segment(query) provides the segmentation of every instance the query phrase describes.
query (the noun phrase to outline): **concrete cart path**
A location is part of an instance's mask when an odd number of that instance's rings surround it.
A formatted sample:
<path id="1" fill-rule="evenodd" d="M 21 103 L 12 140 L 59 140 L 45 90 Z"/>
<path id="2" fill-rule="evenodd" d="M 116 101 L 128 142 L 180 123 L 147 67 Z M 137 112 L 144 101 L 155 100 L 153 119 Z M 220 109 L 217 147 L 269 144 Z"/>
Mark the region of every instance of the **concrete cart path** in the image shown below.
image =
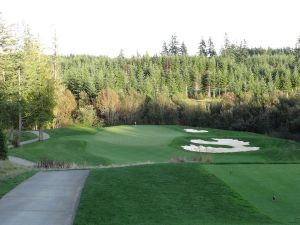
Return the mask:
<path id="1" fill-rule="evenodd" d="M 9 156 L 8 159 L 12 162 L 19 165 L 27 167 L 33 167 L 37 164 L 36 163 L 28 160 L 17 157 L 11 156 Z M 39 137 L 39 131 L 26 131 L 34 134 L 38 137 L 34 139 L 21 142 L 20 145 L 24 145 L 36 142 L 40 141 L 39 140 L 38 135 Z M 46 140 L 50 138 L 50 135 L 44 132 L 43 133 L 43 140 Z M 13 146 L 11 145 L 9 145 L 8 148 L 13 148 Z"/>
<path id="2" fill-rule="evenodd" d="M 37 164 L 33 162 L 28 160 L 17 157 L 12 156 L 8 156 L 9 161 L 13 162 L 13 163 L 27 167 L 33 167 Z"/>
<path id="3" fill-rule="evenodd" d="M 38 135 L 39 137 L 39 131 L 33 131 L 35 130 L 31 131 L 26 131 L 34 134 L 38 137 L 30 140 L 24 141 L 20 143 L 21 146 L 24 145 L 36 142 L 40 141 L 39 140 Z M 43 141 L 49 139 L 50 137 L 50 135 L 45 132 L 42 132 Z M 8 148 L 13 148 L 13 146 L 11 145 L 9 145 Z"/>
<path id="4" fill-rule="evenodd" d="M 37 138 L 30 140 L 24 141 L 19 144 L 23 145 L 28 144 L 36 142 L 40 141 L 39 140 L 38 135 L 39 137 L 39 131 L 26 131 L 34 134 L 38 137 Z M 42 140 L 46 140 L 50 138 L 50 135 L 45 132 L 42 132 Z"/>
<path id="5" fill-rule="evenodd" d="M 40 172 L 27 180 L 5 195 L 0 201 L 0 224 L 7 225 L 71 225 L 73 222 L 77 207 L 79 202 L 82 189 L 89 172 L 88 170 L 69 170 L 67 171 L 60 171 Z"/>

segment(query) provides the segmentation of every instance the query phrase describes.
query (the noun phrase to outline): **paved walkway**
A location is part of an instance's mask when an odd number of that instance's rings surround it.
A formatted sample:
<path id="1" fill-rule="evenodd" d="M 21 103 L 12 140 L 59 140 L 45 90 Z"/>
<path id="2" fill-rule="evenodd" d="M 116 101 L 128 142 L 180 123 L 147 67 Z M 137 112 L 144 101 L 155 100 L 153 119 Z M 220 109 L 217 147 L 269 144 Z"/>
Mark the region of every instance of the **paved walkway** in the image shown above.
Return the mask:
<path id="1" fill-rule="evenodd" d="M 27 167 L 33 167 L 37 164 L 36 163 L 28 160 L 17 157 L 12 156 L 8 156 L 8 160 L 16 164 L 21 165 Z"/>
<path id="2" fill-rule="evenodd" d="M 74 223 L 73 222 L 77 207 L 79 202 L 82 189 L 89 172 L 88 170 L 69 170 L 67 171 L 62 171 L 40 172 L 27 180 L 5 195 L 0 201 L 0 225 L 70 225 Z"/>
<path id="3" fill-rule="evenodd" d="M 9 161 L 10 161 L 16 164 L 27 167 L 34 167 L 35 165 L 35 163 L 31 161 L 26 160 L 18 157 L 10 156 L 8 157 Z M 36 142 L 40 141 L 39 140 L 38 135 L 39 137 L 39 131 L 27 131 L 36 135 L 37 135 L 37 138 L 30 140 L 21 142 L 20 145 L 24 145 Z M 46 140 L 50 138 L 50 135 L 44 132 L 43 133 L 43 140 Z M 9 145 L 8 148 L 13 148 L 13 146 L 11 145 Z"/>
<path id="4" fill-rule="evenodd" d="M 39 131 L 26 131 L 34 134 L 38 137 L 37 138 L 21 142 L 20 144 L 21 146 L 24 145 L 36 142 L 40 141 L 39 140 L 38 135 L 39 137 Z M 43 140 L 46 140 L 50 138 L 50 135 L 44 132 L 43 133 Z M 13 146 L 11 145 L 9 145 L 8 148 L 13 148 Z"/>

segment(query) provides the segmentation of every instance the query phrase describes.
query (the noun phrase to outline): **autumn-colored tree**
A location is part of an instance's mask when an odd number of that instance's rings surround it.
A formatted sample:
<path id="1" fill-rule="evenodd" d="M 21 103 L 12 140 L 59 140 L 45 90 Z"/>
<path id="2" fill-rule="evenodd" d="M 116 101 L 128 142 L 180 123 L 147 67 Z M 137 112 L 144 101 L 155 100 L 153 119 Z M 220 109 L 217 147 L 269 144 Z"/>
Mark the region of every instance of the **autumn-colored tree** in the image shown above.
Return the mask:
<path id="1" fill-rule="evenodd" d="M 136 121 L 138 120 L 138 114 L 141 106 L 144 100 L 144 98 L 134 91 L 131 91 L 126 97 L 122 99 L 121 103 L 120 114 L 120 119 L 126 124 L 132 124 Z"/>
<path id="2" fill-rule="evenodd" d="M 178 120 L 178 114 L 176 104 L 170 99 L 165 96 L 165 95 L 162 94 L 153 99 L 146 99 L 143 109 L 143 118 L 145 122 L 153 124 L 173 124 L 177 122 Z"/>
<path id="3" fill-rule="evenodd" d="M 57 127 L 62 127 L 68 125 L 72 123 L 72 115 L 73 113 L 76 109 L 77 103 L 76 105 L 76 100 L 74 96 L 70 90 L 67 89 L 60 92 L 59 93 L 57 97 L 57 104 L 54 110 L 54 127 L 59 128 Z"/>
<path id="4" fill-rule="evenodd" d="M 95 103 L 96 110 L 99 112 L 101 117 L 105 119 L 106 123 L 110 125 L 116 124 L 118 120 L 120 105 L 120 101 L 119 96 L 116 91 L 108 87 L 99 92 L 99 93 L 96 98 Z"/>
<path id="5" fill-rule="evenodd" d="M 228 93 L 224 93 L 222 97 L 222 101 L 223 109 L 226 110 L 227 110 L 234 106 L 236 100 L 236 96 L 235 94 L 231 92 L 226 92 Z"/>
<path id="6" fill-rule="evenodd" d="M 84 91 L 80 91 L 79 95 L 79 99 L 78 103 L 79 107 L 84 107 L 88 105 L 90 105 L 90 101 L 88 96 L 86 92 Z"/>

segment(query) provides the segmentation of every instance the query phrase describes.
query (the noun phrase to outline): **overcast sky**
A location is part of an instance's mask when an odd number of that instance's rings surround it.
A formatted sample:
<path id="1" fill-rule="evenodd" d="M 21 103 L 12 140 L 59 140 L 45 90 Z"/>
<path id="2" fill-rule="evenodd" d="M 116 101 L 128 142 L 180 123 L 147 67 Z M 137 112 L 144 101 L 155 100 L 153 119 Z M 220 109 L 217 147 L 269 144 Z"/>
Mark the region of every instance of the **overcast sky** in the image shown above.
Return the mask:
<path id="1" fill-rule="evenodd" d="M 196 53 L 198 44 L 201 38 L 207 39 L 211 36 L 218 50 L 223 43 L 225 31 L 227 32 L 231 41 L 236 42 L 246 39 L 249 47 L 282 47 L 287 46 L 294 47 L 297 38 L 300 34 L 300 0 L 167 0 L 63 0 L 0 0 L 0 11 L 6 22 L 21 25 L 25 23 L 30 26 L 34 35 L 38 37 L 45 50 L 49 51 L 53 37 L 54 29 L 56 29 L 60 54 L 87 54 L 117 56 L 122 48 L 126 56 L 135 55 L 138 51 L 141 55 L 147 53 L 152 54 L 160 53 L 164 41 L 168 41 L 172 34 L 176 33 L 180 42 L 184 41 L 190 54 Z"/>

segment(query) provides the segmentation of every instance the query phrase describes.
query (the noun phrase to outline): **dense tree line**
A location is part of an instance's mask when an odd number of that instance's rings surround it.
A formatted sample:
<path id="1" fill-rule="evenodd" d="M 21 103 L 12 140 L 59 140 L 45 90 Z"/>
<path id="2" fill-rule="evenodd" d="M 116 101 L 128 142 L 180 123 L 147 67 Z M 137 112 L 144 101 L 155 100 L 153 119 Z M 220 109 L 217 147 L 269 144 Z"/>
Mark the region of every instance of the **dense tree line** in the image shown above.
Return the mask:
<path id="1" fill-rule="evenodd" d="M 283 49 L 264 49 L 260 51 L 247 48 L 245 42 L 238 46 L 232 44 L 227 40 L 221 53 L 217 55 L 210 37 L 207 43 L 202 39 L 199 45 L 199 56 L 190 56 L 182 53 L 180 45 L 175 36 L 172 36 L 170 43 L 164 43 L 161 56 L 138 56 L 127 58 L 120 56 L 116 58 L 111 58 L 102 56 L 74 55 L 61 57 L 61 76 L 64 84 L 73 94 L 78 106 L 81 99 L 81 95 L 85 95 L 85 101 L 90 111 L 94 109 L 97 116 L 91 116 L 99 122 L 110 124 L 132 123 L 136 121 L 140 123 L 163 124 L 185 124 L 197 126 L 208 126 L 231 129 L 264 132 L 282 131 L 287 132 L 299 132 L 299 113 L 300 61 L 297 55 L 297 48 L 288 51 Z M 234 99 L 228 106 L 226 98 L 232 95 Z"/>
<path id="2" fill-rule="evenodd" d="M 229 57 L 217 56 L 210 57 L 196 56 L 150 56 L 126 58 L 114 58 L 87 56 L 75 56 L 63 57 L 61 66 L 62 78 L 67 86 L 77 98 L 80 91 L 85 91 L 90 98 L 94 98 L 100 90 L 106 87 L 110 87 L 118 91 L 120 95 L 126 95 L 130 90 L 134 90 L 146 96 L 153 97 L 157 94 L 163 93 L 171 97 L 177 94 L 184 94 L 191 98 L 200 99 L 204 97 L 219 96 L 229 91 L 233 92 L 239 96 L 246 93 L 250 93 L 258 95 L 270 93 L 278 90 L 288 94 L 296 92 L 300 86 L 300 62 L 296 61 L 294 55 L 261 55 L 249 56 L 242 60 L 237 61 Z"/>
<path id="3" fill-rule="evenodd" d="M 0 126 L 15 144 L 20 144 L 20 130 L 36 128 L 41 131 L 47 127 L 62 127 L 77 123 L 89 126 L 95 126 L 121 124 L 180 124 L 269 133 L 278 132 L 287 134 L 300 133 L 300 101 L 299 97 L 300 79 L 300 39 L 294 49 L 249 49 L 245 41 L 238 45 L 232 44 L 226 35 L 222 50 L 218 55 L 211 37 L 206 41 L 202 38 L 199 44 L 199 55 L 189 56 L 185 43 L 177 41 L 177 36 L 173 35 L 169 43 L 165 42 L 161 54 L 152 56 L 147 55 L 125 58 L 122 52 L 115 58 L 81 55 L 59 56 L 54 52 L 53 56 L 45 55 L 42 51 L 39 44 L 26 28 L 24 35 L 17 37 L 12 33 L 13 29 L 0 20 Z M 14 130 L 19 130 L 16 136 Z"/>
<path id="4" fill-rule="evenodd" d="M 185 95 L 190 98 L 199 99 L 206 97 L 217 97 L 229 91 L 234 93 L 239 96 L 249 93 L 256 95 L 261 95 L 281 91 L 287 95 L 296 92 L 300 86 L 300 61 L 297 55 L 298 48 L 286 52 L 279 49 L 267 50 L 256 52 L 256 49 L 248 49 L 245 42 L 238 46 L 230 43 L 228 39 L 225 39 L 225 43 L 220 55 L 217 55 L 211 38 L 208 39 L 208 44 L 202 39 L 199 45 L 199 56 L 190 56 L 183 53 L 176 36 L 173 35 L 168 46 L 165 42 L 161 56 L 156 55 L 151 57 L 147 55 L 128 58 L 121 56 L 115 58 L 101 57 L 82 55 L 73 55 L 61 58 L 61 75 L 64 82 L 67 86 L 77 98 L 80 91 L 84 91 L 92 100 L 104 87 L 109 87 L 117 91 L 121 97 L 127 95 L 128 92 L 133 90 L 142 95 L 152 98 L 161 93 L 169 97 L 179 94 Z"/>

